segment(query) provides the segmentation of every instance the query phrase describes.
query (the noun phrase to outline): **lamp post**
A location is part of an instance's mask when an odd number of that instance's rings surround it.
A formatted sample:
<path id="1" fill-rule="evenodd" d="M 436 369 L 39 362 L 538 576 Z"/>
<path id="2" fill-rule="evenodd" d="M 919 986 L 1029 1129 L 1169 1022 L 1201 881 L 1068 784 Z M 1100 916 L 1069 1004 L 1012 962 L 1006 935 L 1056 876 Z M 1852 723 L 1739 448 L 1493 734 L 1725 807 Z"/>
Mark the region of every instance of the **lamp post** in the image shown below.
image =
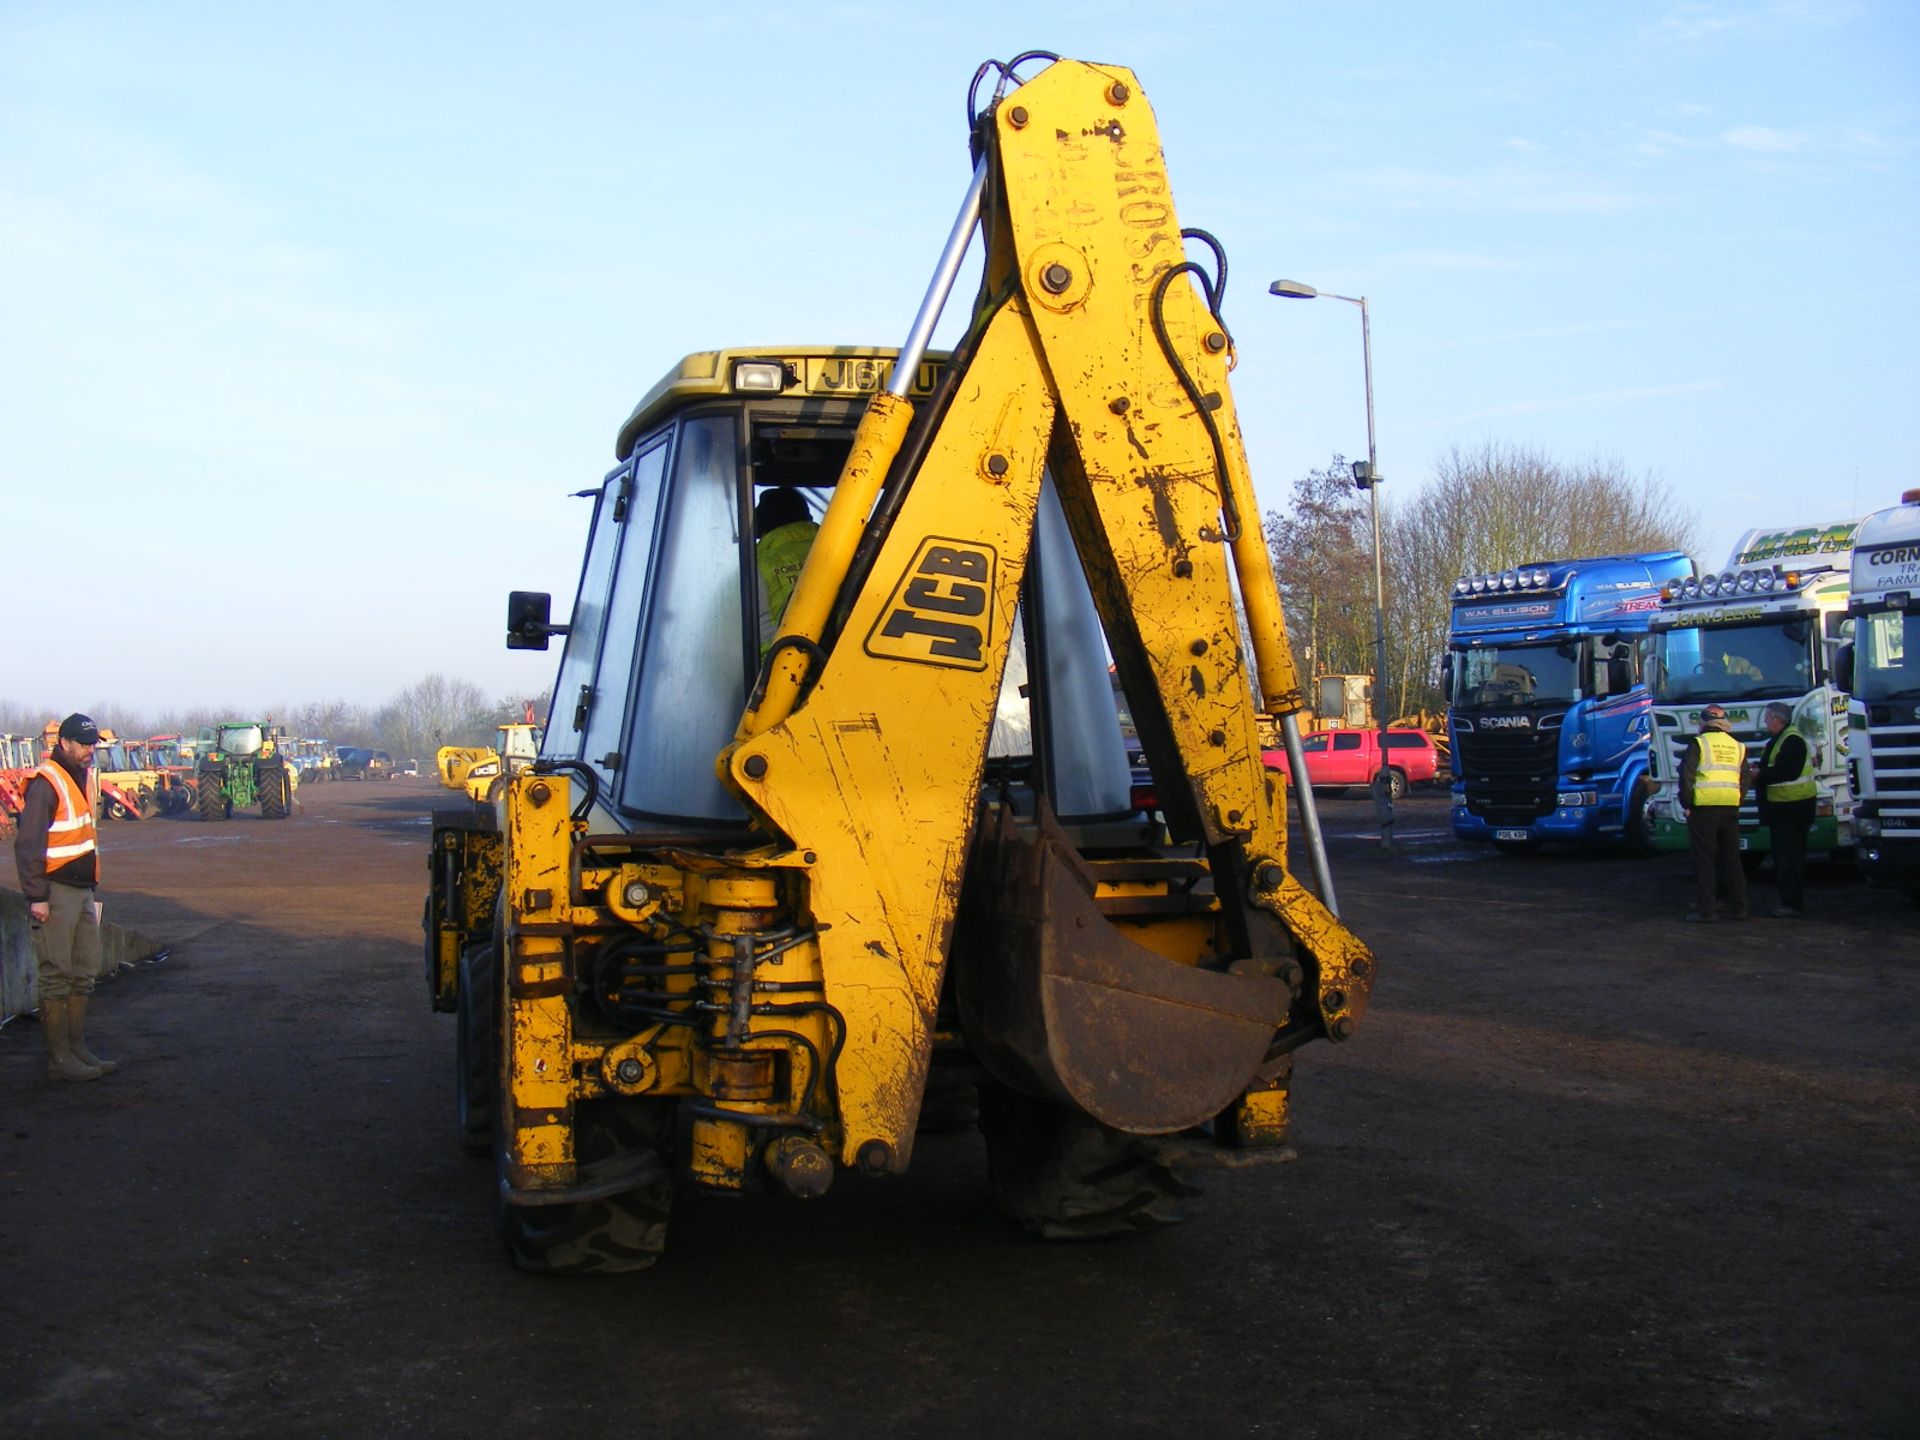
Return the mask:
<path id="1" fill-rule="evenodd" d="M 1391 849 L 1394 809 L 1388 765 L 1387 665 L 1384 614 L 1384 583 L 1378 507 L 1378 487 L 1381 482 L 1377 467 L 1370 342 L 1370 319 L 1367 299 L 1322 292 L 1304 283 L 1285 279 L 1273 281 L 1268 292 L 1276 297 L 1301 299 L 1330 298 L 1354 304 L 1361 310 L 1368 452 L 1366 462 L 1354 462 L 1352 469 L 1356 488 L 1368 491 L 1370 499 L 1375 580 L 1376 717 L 1379 729 L 1379 765 L 1371 784 L 1383 849 Z"/>

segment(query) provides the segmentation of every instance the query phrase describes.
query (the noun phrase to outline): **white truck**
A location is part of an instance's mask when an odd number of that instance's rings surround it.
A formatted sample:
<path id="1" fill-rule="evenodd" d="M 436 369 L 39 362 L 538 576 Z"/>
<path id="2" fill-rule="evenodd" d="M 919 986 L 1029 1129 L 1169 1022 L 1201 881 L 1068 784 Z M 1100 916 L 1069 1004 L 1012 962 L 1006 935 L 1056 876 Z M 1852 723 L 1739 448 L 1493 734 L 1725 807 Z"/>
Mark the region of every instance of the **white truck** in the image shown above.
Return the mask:
<path id="1" fill-rule="evenodd" d="M 1857 519 L 1828 525 L 1750 530 L 1737 541 L 1726 570 L 1666 585 L 1648 639 L 1647 680 L 1653 697 L 1652 770 L 1655 786 L 1645 810 L 1652 845 L 1660 850 L 1685 850 L 1688 842 L 1677 789 L 1680 761 L 1709 703 L 1726 708 L 1732 732 L 1757 760 L 1768 739 L 1764 708 L 1776 700 L 1792 708 L 1792 726 L 1806 738 L 1813 755 L 1818 797 L 1808 849 L 1817 854 L 1851 849 L 1856 842 L 1854 789 L 1850 772 L 1849 696 L 1836 671 L 1851 627 L 1848 608 Z M 1771 843 L 1750 795 L 1741 806 L 1740 846 L 1755 865 Z"/>
<path id="2" fill-rule="evenodd" d="M 1842 679 L 1850 681 L 1857 745 L 1859 861 L 1870 881 L 1903 888 L 1920 903 L 1920 488 L 1904 492 L 1901 503 L 1861 520 L 1852 559 L 1850 612 L 1854 622 L 1854 649 L 1841 660 Z"/>

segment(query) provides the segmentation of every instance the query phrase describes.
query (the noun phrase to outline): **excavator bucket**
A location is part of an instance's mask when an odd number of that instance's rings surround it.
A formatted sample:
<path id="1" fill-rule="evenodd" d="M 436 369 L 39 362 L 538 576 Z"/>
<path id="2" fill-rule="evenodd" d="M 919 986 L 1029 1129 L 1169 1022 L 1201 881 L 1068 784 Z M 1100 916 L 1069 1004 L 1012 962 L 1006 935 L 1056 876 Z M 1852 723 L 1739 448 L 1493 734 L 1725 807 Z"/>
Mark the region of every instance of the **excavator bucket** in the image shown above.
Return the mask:
<path id="1" fill-rule="evenodd" d="M 953 952 L 955 994 L 968 1044 L 997 1079 L 1020 1090 L 1066 1103 L 1115 1129 L 1136 1134 L 1171 1134 L 1205 1122 L 1231 1105 L 1253 1079 L 1295 1000 L 1291 986 L 1267 975 L 1196 967 L 1170 960 L 1133 939 L 1103 913 L 1092 874 L 1043 806 L 1037 825 L 1024 825 L 1003 805 L 997 823 L 980 826 L 965 886 Z"/>

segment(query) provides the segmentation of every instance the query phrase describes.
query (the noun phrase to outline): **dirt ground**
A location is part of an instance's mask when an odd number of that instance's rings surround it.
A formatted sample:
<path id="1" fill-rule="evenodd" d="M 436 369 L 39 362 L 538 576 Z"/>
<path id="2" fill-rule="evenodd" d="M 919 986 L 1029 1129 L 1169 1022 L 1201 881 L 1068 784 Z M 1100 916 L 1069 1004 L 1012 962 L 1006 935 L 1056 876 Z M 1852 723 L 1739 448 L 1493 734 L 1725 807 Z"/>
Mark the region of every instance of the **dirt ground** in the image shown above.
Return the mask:
<path id="1" fill-rule="evenodd" d="M 844 1174 L 821 1202 L 695 1198 L 655 1271 L 605 1280 L 541 1280 L 512 1270 L 491 1233 L 490 1168 L 454 1141 L 451 1018 L 429 1012 L 418 939 L 429 811 L 446 793 L 428 779 L 310 787 L 293 820 L 123 822 L 106 828 L 107 917 L 144 928 L 173 952 L 102 985 L 90 1039 L 125 1068 L 96 1084 L 51 1086 L 30 1020 L 0 1029 L 0 1229 L 8 1273 L 0 1297 L 0 1436 L 481 1436 L 735 1433 L 756 1436 L 1887 1436 L 1920 1434 L 1920 1260 L 1916 1251 L 1920 910 L 1838 868 L 1816 867 L 1808 920 L 1686 926 L 1687 863 L 1554 853 L 1508 858 L 1452 843 L 1442 796 L 1418 795 L 1402 808 L 1402 848 L 1380 853 L 1363 796 L 1324 801 L 1343 914 L 1381 956 L 1374 1006 L 1351 1043 L 1302 1051 L 1295 1084 L 1298 1163 L 1209 1176 L 1187 1225 L 1140 1240 L 1062 1247 L 1029 1240 L 995 1212 L 974 1134 L 923 1138 L 910 1175 L 882 1182 Z"/>

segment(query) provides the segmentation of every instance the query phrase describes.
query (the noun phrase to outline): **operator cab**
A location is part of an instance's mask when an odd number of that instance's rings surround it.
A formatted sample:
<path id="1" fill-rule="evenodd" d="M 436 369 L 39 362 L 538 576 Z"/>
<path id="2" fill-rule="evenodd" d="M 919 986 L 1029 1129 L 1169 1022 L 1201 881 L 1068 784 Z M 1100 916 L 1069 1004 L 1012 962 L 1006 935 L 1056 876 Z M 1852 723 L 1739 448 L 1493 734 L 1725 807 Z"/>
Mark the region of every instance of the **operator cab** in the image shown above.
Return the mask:
<path id="1" fill-rule="evenodd" d="M 627 830 L 723 830 L 747 825 L 747 813 L 715 774 L 715 759 L 733 737 L 777 622 L 757 547 L 778 543 L 786 560 L 804 552 L 807 533 L 790 514 L 770 540 L 755 536 L 754 516 L 770 495 L 791 491 L 816 527 L 833 495 L 869 395 L 886 384 L 893 352 L 839 348 L 779 354 L 714 352 L 687 358 L 641 402 L 619 437 L 620 463 L 595 490 L 591 532 L 572 613 L 566 626 L 547 624 L 548 596 L 518 592 L 509 605 L 509 645 L 545 649 L 548 634 L 566 635 L 540 758 L 583 763 L 595 774 L 602 811 Z M 984 784 L 1026 812 L 1043 793 L 1062 821 L 1122 825 L 1135 815 L 1130 771 L 1100 623 L 1051 482 L 1044 485 L 1021 605 L 1015 616 Z M 916 378 L 915 397 L 930 393 L 939 367 L 930 361 Z"/>

